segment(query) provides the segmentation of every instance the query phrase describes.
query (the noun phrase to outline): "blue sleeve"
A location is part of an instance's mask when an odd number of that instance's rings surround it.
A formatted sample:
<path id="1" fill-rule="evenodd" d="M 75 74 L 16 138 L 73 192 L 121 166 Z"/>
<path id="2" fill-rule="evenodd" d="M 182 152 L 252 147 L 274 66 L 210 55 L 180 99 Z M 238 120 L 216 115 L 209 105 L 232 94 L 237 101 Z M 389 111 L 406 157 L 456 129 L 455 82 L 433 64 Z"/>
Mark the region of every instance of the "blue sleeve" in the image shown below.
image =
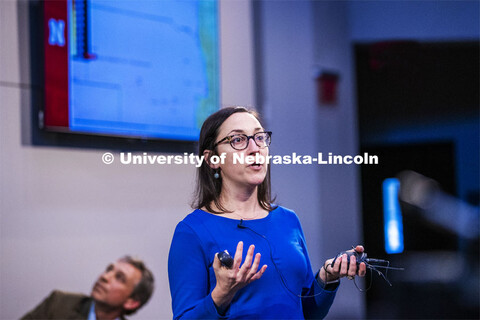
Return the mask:
<path id="1" fill-rule="evenodd" d="M 168 272 L 170 288 L 172 299 L 173 319 L 226 319 L 228 316 L 228 310 L 226 315 L 222 316 L 218 313 L 210 294 L 212 290 L 208 272 L 209 264 L 209 260 L 201 246 L 201 241 L 197 234 L 183 221 L 177 225 L 170 249 L 168 263 Z"/>
<path id="2" fill-rule="evenodd" d="M 338 285 L 333 291 L 323 289 L 318 283 L 315 276 L 311 284 L 310 288 L 305 288 L 301 295 L 308 296 L 313 296 L 306 298 L 302 298 L 302 306 L 305 319 L 323 319 L 327 315 L 336 295 L 338 289 Z"/>
<path id="3" fill-rule="evenodd" d="M 304 234 L 299 221 L 297 217 L 299 232 L 300 230 L 300 242 L 304 251 L 307 267 L 307 275 L 304 288 L 302 292 L 302 296 L 309 296 L 302 298 L 302 308 L 305 319 L 322 319 L 327 315 L 336 295 L 339 286 L 332 291 L 323 289 L 319 284 L 313 275 L 311 263 L 309 257 Z"/>

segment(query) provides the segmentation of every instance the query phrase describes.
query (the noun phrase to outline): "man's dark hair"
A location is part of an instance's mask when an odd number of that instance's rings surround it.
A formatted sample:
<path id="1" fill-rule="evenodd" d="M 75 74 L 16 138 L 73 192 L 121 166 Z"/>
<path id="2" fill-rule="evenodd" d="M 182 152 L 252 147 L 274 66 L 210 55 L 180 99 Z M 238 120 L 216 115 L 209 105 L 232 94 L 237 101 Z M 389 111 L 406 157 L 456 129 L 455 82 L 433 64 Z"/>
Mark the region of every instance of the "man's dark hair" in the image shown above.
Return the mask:
<path id="1" fill-rule="evenodd" d="M 221 204 L 220 199 L 220 193 L 222 189 L 222 178 L 214 179 L 214 170 L 208 165 L 208 159 L 205 159 L 197 172 L 197 181 L 195 198 L 192 204 L 192 208 L 200 209 L 204 206 L 209 212 L 216 213 L 225 213 L 230 211 Z M 203 124 L 201 129 L 199 141 L 199 156 L 202 156 L 205 150 L 210 150 L 213 152 L 210 156 L 217 154 L 215 144 L 218 137 L 220 127 L 228 117 L 236 113 L 248 113 L 253 115 L 260 123 L 262 122 L 259 115 L 256 111 L 246 109 L 245 107 L 238 106 L 236 107 L 229 107 L 221 109 L 208 117 Z M 268 165 L 267 174 L 264 180 L 258 187 L 257 199 L 261 207 L 266 210 L 271 211 L 272 207 L 270 176 L 270 167 Z M 221 211 L 214 210 L 211 203 L 215 204 L 216 209 Z"/>
<path id="2" fill-rule="evenodd" d="M 154 278 L 152 272 L 148 269 L 143 261 L 139 259 L 134 258 L 128 255 L 126 255 L 118 260 L 122 262 L 128 263 L 133 266 L 140 271 L 142 276 L 140 281 L 135 287 L 130 297 L 135 300 L 140 302 L 140 305 L 136 309 L 130 310 L 126 310 L 125 314 L 129 315 L 135 312 L 145 304 L 147 303 L 151 296 L 153 292 L 154 288 Z"/>

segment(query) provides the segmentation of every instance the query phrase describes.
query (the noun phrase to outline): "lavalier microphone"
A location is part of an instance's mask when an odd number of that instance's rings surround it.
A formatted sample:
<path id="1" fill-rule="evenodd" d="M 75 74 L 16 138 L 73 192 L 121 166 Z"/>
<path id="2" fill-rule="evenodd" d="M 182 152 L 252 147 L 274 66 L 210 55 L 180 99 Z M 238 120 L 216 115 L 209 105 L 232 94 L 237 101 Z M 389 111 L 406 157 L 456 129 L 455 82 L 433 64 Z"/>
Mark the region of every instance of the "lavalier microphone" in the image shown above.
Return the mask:
<path id="1" fill-rule="evenodd" d="M 246 229 L 247 227 L 243 225 L 243 219 L 241 219 L 239 223 L 238 222 L 237 227 L 242 229 Z"/>

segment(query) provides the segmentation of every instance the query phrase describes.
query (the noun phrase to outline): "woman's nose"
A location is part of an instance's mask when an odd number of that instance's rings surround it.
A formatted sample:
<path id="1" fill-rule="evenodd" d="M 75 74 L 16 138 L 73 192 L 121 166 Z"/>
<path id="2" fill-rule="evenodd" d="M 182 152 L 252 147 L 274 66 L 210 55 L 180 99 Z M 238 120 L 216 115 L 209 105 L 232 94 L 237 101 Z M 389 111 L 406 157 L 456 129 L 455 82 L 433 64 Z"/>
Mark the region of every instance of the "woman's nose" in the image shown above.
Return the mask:
<path id="1" fill-rule="evenodd" d="M 257 144 L 254 138 L 255 137 L 249 137 L 248 140 L 247 152 L 250 153 L 259 152 L 260 149 Z"/>

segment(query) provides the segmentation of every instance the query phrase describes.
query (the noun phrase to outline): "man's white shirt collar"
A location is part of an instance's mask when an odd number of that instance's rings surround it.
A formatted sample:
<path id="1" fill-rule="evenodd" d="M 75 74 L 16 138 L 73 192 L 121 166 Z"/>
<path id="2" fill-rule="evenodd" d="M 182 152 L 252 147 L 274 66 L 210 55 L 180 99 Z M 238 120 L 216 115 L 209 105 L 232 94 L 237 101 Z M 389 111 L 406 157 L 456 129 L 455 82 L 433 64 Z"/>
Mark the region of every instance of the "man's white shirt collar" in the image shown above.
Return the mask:
<path id="1" fill-rule="evenodd" d="M 95 303 L 93 300 L 92 302 L 89 313 L 87 320 L 98 320 L 96 319 L 95 308 Z M 115 320 L 120 320 L 120 318 L 116 318 Z"/>

